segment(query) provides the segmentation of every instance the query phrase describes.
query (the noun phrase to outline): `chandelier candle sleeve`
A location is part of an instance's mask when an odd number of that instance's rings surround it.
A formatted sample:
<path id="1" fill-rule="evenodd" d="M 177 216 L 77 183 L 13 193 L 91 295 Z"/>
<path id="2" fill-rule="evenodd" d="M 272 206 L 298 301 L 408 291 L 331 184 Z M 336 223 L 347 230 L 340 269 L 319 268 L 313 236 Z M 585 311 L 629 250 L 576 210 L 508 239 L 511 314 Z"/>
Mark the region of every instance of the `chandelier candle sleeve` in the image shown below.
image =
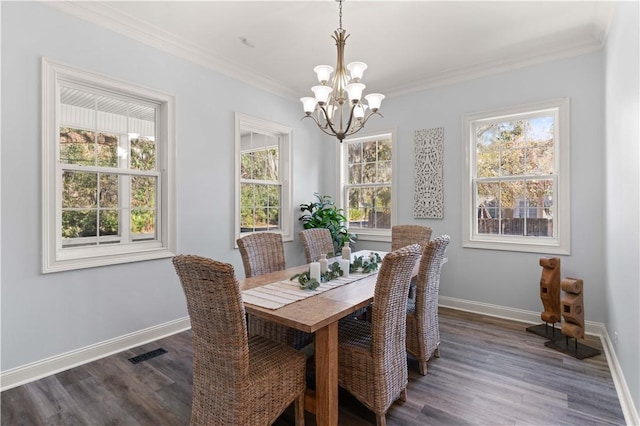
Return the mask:
<path id="1" fill-rule="evenodd" d="M 339 0 L 339 27 L 332 36 L 336 43 L 337 51 L 337 61 L 335 69 L 328 65 L 318 65 L 314 69 L 320 84 L 312 87 L 314 97 L 304 97 L 300 99 L 302 103 L 305 114 L 303 118 L 311 117 L 322 131 L 327 134 L 336 137 L 341 143 L 344 138 L 354 134 L 363 128 L 370 117 L 374 115 L 382 116 L 379 111 L 384 95 L 377 93 L 368 94 L 364 97 L 368 104 L 364 103 L 361 99 L 366 85 L 360 82 L 367 67 L 364 62 L 352 62 L 344 66 L 344 51 L 346 40 L 349 36 L 342 27 L 342 0 Z"/>

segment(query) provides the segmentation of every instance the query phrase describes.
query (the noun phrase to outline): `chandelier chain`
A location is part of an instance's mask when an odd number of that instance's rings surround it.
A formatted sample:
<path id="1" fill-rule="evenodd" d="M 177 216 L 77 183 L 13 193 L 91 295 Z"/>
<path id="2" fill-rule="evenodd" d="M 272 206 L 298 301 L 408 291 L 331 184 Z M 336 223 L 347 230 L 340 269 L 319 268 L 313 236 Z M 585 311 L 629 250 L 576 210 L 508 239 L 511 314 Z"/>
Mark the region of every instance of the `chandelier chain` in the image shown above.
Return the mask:
<path id="1" fill-rule="evenodd" d="M 342 29 L 342 1 L 340 0 L 339 3 L 339 29 Z"/>

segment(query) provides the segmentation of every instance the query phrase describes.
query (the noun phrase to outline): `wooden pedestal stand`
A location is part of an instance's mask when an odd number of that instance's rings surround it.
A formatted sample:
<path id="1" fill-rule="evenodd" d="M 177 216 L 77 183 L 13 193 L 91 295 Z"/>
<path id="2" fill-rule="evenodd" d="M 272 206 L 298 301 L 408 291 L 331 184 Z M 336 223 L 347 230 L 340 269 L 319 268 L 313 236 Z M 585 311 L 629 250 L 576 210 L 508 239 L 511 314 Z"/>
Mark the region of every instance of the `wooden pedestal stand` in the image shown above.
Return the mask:
<path id="1" fill-rule="evenodd" d="M 561 320 L 560 303 L 560 273 L 561 267 L 560 258 L 555 257 L 553 258 L 541 258 L 538 263 L 543 267 L 540 282 L 540 297 L 543 304 L 544 310 L 541 314 L 541 318 L 545 323 L 528 327 L 527 331 L 549 339 L 556 339 L 561 337 L 559 331 L 554 325 Z"/>
<path id="2" fill-rule="evenodd" d="M 561 286 L 563 292 L 563 296 L 561 300 L 562 308 L 562 313 L 564 320 L 561 330 L 566 339 L 553 340 L 546 342 L 545 346 L 561 351 L 578 359 L 582 359 L 600 354 L 600 350 L 578 343 L 578 339 L 583 339 L 585 326 L 584 320 L 583 287 L 583 279 L 569 278 L 562 279 Z M 574 338 L 574 344 L 570 344 L 570 338 Z"/>

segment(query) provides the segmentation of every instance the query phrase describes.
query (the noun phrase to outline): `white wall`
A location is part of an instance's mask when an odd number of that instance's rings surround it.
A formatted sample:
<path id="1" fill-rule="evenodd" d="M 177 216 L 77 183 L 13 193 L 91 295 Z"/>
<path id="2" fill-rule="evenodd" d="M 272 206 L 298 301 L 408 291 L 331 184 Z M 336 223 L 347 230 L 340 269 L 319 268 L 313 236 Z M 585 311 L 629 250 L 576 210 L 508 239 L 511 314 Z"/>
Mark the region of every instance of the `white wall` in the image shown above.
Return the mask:
<path id="1" fill-rule="evenodd" d="M 603 61 L 601 52 L 573 58 L 524 68 L 454 85 L 427 90 L 405 96 L 387 99 L 383 105 L 384 120 L 378 120 L 382 126 L 398 125 L 397 153 L 398 167 L 393 171 L 399 190 L 397 223 L 423 224 L 433 228 L 433 235 L 448 233 L 452 238 L 448 251 L 448 262 L 443 269 L 440 292 L 441 296 L 535 312 L 543 311 L 538 289 L 541 271 L 538 261 L 546 254 L 537 254 L 461 248 L 461 180 L 464 157 L 464 142 L 461 138 L 462 114 L 568 96 L 571 107 L 571 197 L 572 251 L 570 256 L 560 256 L 562 276 L 583 277 L 585 285 L 585 314 L 588 321 L 603 322 L 606 316 L 604 229 L 604 187 Z M 444 126 L 444 218 L 440 220 L 412 219 L 413 189 L 413 139 L 415 130 Z"/>
<path id="2" fill-rule="evenodd" d="M 614 348 L 636 408 L 640 408 L 640 235 L 639 229 L 640 221 L 639 193 L 640 189 L 640 130 L 640 118 L 639 99 L 640 95 L 639 42 L 639 2 L 625 2 L 618 5 L 606 47 L 606 203 L 606 243 L 607 314 L 605 322 L 609 335 L 614 342 Z"/>
<path id="3" fill-rule="evenodd" d="M 243 273 L 240 255 L 232 246 L 233 236 L 234 112 L 238 111 L 294 127 L 293 151 L 294 175 L 293 207 L 306 202 L 319 187 L 320 166 L 308 158 L 318 158 L 318 132 L 308 123 L 299 121 L 302 114 L 299 102 L 274 96 L 114 33 L 69 16 L 40 3 L 32 2 L 2 2 L 2 202 L 1 223 L 2 243 L 1 354 L 3 371 L 181 318 L 187 315 L 183 293 L 169 259 L 41 275 L 41 56 L 174 94 L 177 101 L 177 220 L 178 252 L 204 255 L 232 263 L 241 277 Z M 292 265 L 302 263 L 304 258 L 299 241 L 286 244 L 287 263 Z M 296 221 L 296 235 L 300 227 Z"/>

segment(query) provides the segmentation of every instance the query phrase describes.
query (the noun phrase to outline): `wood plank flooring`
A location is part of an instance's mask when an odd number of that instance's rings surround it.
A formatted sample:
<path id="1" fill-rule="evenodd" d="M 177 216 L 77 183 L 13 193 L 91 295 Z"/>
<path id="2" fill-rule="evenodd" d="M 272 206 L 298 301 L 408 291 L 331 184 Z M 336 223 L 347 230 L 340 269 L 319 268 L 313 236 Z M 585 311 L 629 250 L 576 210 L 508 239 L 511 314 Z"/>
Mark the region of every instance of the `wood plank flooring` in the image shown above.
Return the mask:
<path id="1" fill-rule="evenodd" d="M 544 346 L 545 339 L 525 331 L 527 324 L 519 323 L 446 309 L 440 309 L 441 357 L 429 361 L 427 376 L 419 376 L 417 363 L 409 357 L 409 375 L 408 398 L 404 404 L 394 403 L 387 415 L 387 425 L 624 425 L 624 418 L 604 355 L 578 360 Z M 188 425 L 190 416 L 191 382 L 191 335 L 188 331 L 127 351 L 6 391 L 1 393 L 1 425 Z M 346 392 L 340 392 L 340 425 L 375 425 L 375 416 Z M 127 359 L 163 347 L 167 353 L 134 365 Z M 280 426 L 293 425 L 293 411 L 290 407 L 275 423 Z M 598 339 L 588 338 L 584 343 L 602 349 Z M 314 417 L 306 412 L 306 425 L 315 425 Z"/>

